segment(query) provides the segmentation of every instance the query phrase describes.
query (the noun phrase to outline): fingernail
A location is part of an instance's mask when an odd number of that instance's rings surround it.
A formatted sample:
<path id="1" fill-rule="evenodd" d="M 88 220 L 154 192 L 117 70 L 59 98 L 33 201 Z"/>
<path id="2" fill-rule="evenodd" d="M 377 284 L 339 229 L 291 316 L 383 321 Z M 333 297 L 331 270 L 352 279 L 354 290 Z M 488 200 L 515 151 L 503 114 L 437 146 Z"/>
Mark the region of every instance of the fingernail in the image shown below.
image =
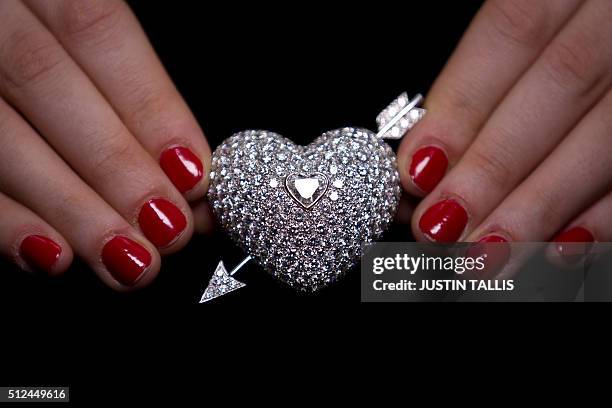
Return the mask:
<path id="1" fill-rule="evenodd" d="M 178 238 L 185 228 L 187 224 L 186 218 L 179 208 L 169 201 L 164 199 L 156 198 L 148 201 L 144 204 L 140 211 L 138 219 L 140 227 L 145 236 L 155 245 L 159 248 L 165 247 L 171 244 Z"/>
<path id="2" fill-rule="evenodd" d="M 510 258 L 511 248 L 506 239 L 498 235 L 488 235 L 481 239 L 470 247 L 465 256 L 475 259 L 481 257 L 485 258 L 482 260 L 484 267 L 480 270 L 476 273 L 482 278 L 489 277 L 498 272 L 504 267 Z"/>
<path id="3" fill-rule="evenodd" d="M 189 149 L 185 147 L 178 146 L 169 148 L 162 153 L 160 157 L 160 166 L 176 187 L 182 194 L 190 190 L 202 179 L 204 172 L 203 165 L 200 159 Z"/>
<path id="4" fill-rule="evenodd" d="M 466 210 L 458 203 L 454 200 L 448 199 L 430 206 L 421 217 L 419 223 L 419 227 L 423 234 L 433 241 L 438 242 L 456 242 L 461 235 L 467 224 L 468 218 Z"/>
<path id="5" fill-rule="evenodd" d="M 588 251 L 591 246 L 586 244 L 594 242 L 594 237 L 590 231 L 582 227 L 573 227 L 557 235 L 553 240 L 556 245 L 556 249 L 565 261 L 570 264 L 574 264 L 581 260 Z M 578 245 L 581 243 L 585 243 L 585 245 Z"/>
<path id="6" fill-rule="evenodd" d="M 151 263 L 152 258 L 147 249 L 138 243 L 126 237 L 120 236 L 116 236 L 106 243 L 102 251 L 102 261 L 113 277 L 122 284 L 128 286 L 134 285 L 144 273 Z"/>
<path id="7" fill-rule="evenodd" d="M 448 165 L 448 160 L 443 150 L 434 146 L 426 146 L 416 151 L 412 157 L 409 170 L 410 177 L 416 186 L 425 193 L 431 192 L 445 175 Z"/>
<path id="8" fill-rule="evenodd" d="M 50 272 L 52 267 L 59 258 L 61 254 L 62 250 L 60 246 L 49 238 L 39 235 L 29 235 L 21 242 L 20 249 L 20 256 L 26 263 L 34 269 L 43 271 Z"/>

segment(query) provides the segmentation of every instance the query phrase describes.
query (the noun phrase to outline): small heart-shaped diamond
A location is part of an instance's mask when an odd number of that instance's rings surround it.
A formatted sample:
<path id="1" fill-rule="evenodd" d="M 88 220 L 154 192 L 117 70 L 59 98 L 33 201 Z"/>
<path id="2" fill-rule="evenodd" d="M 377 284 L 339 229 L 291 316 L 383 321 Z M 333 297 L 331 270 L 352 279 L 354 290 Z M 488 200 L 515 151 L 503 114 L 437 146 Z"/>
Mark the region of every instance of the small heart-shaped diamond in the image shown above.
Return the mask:
<path id="1" fill-rule="evenodd" d="M 300 290 L 314 291 L 335 281 L 360 259 L 363 245 L 379 237 L 391 221 L 396 211 L 401 190 L 397 171 L 395 154 L 384 141 L 368 130 L 345 128 L 324 133 L 308 146 L 299 146 L 277 134 L 265 131 L 247 131 L 238 133 L 224 141 L 213 153 L 208 196 L 218 220 L 236 242 L 272 275 Z"/>
<path id="2" fill-rule="evenodd" d="M 323 173 L 317 173 L 307 176 L 303 174 L 297 174 L 289 174 L 285 179 L 285 186 L 291 197 L 306 209 L 313 207 L 325 193 L 328 187 L 328 179 Z"/>

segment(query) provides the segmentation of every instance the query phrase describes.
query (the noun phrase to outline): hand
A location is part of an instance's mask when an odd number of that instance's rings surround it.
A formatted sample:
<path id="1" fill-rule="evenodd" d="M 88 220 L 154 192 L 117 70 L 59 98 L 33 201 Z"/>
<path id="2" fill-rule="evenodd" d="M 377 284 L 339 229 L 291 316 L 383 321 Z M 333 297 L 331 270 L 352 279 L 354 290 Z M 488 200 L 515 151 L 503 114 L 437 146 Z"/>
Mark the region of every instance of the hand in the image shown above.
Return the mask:
<path id="1" fill-rule="evenodd" d="M 515 241 L 612 241 L 612 23 L 612 3 L 608 0 L 489 0 L 484 5 L 426 98 L 428 113 L 402 143 L 399 150 L 399 167 L 404 187 L 410 193 L 425 197 L 413 213 L 412 226 L 416 240 L 443 242 L 466 241 L 502 242 Z"/>
<path id="2" fill-rule="evenodd" d="M 73 257 L 73 251 L 87 261 L 105 283 L 118 290 L 143 286 L 152 281 L 160 267 L 160 256 L 181 249 L 191 237 L 195 219 L 188 203 L 202 197 L 207 187 L 206 170 L 209 166 L 210 150 L 199 126 L 164 70 L 135 18 L 125 3 L 118 0 L 65 0 L 49 1 L 27 0 L 2 0 L 0 4 L 0 169 L 0 250 L 26 269 L 38 269 L 54 274 L 66 271 Z"/>

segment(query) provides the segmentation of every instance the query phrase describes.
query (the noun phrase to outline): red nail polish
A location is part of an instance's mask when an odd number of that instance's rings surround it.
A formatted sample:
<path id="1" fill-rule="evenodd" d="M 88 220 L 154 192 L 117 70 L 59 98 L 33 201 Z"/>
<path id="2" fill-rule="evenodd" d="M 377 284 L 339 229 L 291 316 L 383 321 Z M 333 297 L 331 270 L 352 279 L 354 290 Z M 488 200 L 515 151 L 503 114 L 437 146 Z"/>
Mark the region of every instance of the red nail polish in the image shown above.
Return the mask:
<path id="1" fill-rule="evenodd" d="M 557 235 L 553 240 L 557 244 L 556 248 L 559 253 L 567 263 L 572 264 L 576 263 L 582 259 L 584 255 L 588 253 L 590 246 L 589 244 L 594 242 L 594 236 L 586 229 L 582 227 L 573 227 Z M 585 245 L 580 245 L 581 242 Z"/>
<path id="2" fill-rule="evenodd" d="M 49 272 L 54 264 L 59 259 L 62 250 L 60 246 L 49 238 L 39 235 L 30 235 L 23 240 L 20 246 L 20 257 L 29 265 L 35 269 Z"/>
<path id="3" fill-rule="evenodd" d="M 479 257 L 483 257 L 484 268 L 475 272 L 482 278 L 490 277 L 503 268 L 510 258 L 511 252 L 510 246 L 505 238 L 497 235 L 488 235 L 481 239 L 470 247 L 466 253 L 466 256 L 475 259 Z"/>
<path id="4" fill-rule="evenodd" d="M 437 203 L 430 207 L 421 217 L 419 223 L 419 227 L 423 234 L 433 241 L 438 242 L 456 242 L 461 235 L 467 224 L 468 218 L 466 210 L 458 203 L 454 200 L 448 199 Z"/>
<path id="5" fill-rule="evenodd" d="M 202 161 L 188 148 L 178 146 L 169 148 L 162 153 L 160 157 L 160 166 L 173 183 L 182 194 L 192 189 L 202 178 L 204 173 Z"/>
<path id="6" fill-rule="evenodd" d="M 431 192 L 445 175 L 448 165 L 448 160 L 444 151 L 437 147 L 433 146 L 426 146 L 416 151 L 412 157 L 409 170 L 410 177 L 418 188 L 426 193 Z"/>
<path id="7" fill-rule="evenodd" d="M 179 208 L 167 200 L 158 198 L 147 201 L 143 206 L 140 211 L 138 219 L 140 227 L 146 237 L 155 245 L 159 248 L 166 247 L 175 241 L 185 228 L 187 224 L 186 218 Z"/>
<path id="8" fill-rule="evenodd" d="M 143 274 L 150 264 L 152 259 L 151 255 L 148 250 L 138 243 L 126 237 L 120 236 L 116 236 L 106 243 L 102 251 L 102 261 L 113 277 L 122 284 L 128 286 L 134 285 Z"/>

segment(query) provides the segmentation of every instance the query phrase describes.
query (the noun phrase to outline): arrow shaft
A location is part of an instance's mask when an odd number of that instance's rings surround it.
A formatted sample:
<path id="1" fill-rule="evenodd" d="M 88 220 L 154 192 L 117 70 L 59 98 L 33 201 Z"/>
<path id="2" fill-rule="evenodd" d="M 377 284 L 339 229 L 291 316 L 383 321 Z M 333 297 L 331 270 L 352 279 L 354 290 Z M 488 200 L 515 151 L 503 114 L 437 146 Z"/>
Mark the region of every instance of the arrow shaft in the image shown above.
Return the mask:
<path id="1" fill-rule="evenodd" d="M 249 255 L 245 258 L 230 272 L 229 273 L 230 276 L 234 275 L 239 269 L 252 259 L 253 258 Z"/>

